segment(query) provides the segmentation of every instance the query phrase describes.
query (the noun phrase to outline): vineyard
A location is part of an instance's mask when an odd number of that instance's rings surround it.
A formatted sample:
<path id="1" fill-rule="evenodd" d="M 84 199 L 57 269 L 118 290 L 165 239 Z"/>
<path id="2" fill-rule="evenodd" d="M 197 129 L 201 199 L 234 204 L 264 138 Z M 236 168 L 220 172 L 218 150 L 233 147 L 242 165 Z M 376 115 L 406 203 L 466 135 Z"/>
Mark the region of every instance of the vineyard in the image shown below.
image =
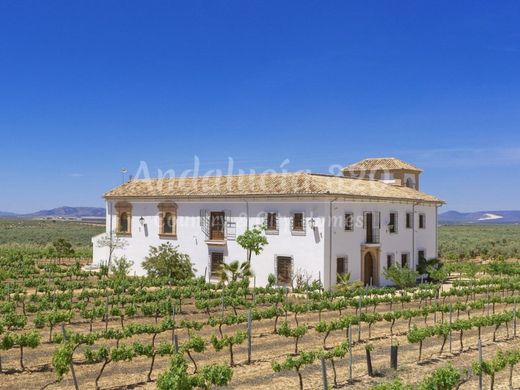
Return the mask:
<path id="1" fill-rule="evenodd" d="M 0 218 L 0 254 L 19 253 L 41 258 L 51 258 L 57 256 L 52 250 L 52 242 L 59 238 L 63 239 L 71 243 L 74 249 L 74 257 L 83 258 L 90 258 L 92 255 L 92 249 L 91 238 L 96 235 L 101 233 L 105 230 L 104 226 L 71 221 L 30 220 L 22 219 Z"/>
<path id="2" fill-rule="evenodd" d="M 11 254 L 1 257 L 0 317 L 0 365 L 3 379 L 1 388 L 38 389 L 68 389 L 76 387 L 82 389 L 137 388 L 182 389 L 193 387 L 206 388 L 226 385 L 232 388 L 323 388 L 325 380 L 328 386 L 341 387 L 392 389 L 424 386 L 435 389 L 438 383 L 449 381 L 463 389 L 478 388 L 479 373 L 485 385 L 519 386 L 516 369 L 520 347 L 517 327 L 520 272 L 515 263 L 500 261 L 468 266 L 463 263 L 447 265 L 451 278 L 451 285 L 422 284 L 408 289 L 352 287 L 343 291 L 323 291 L 317 282 L 292 291 L 272 285 L 248 289 L 249 278 L 210 284 L 199 278 L 181 282 L 160 277 L 136 278 L 120 274 L 82 272 L 80 266 L 40 265 L 28 256 Z M 477 360 L 479 339 L 483 357 L 482 363 Z M 391 366 L 390 349 L 398 353 Z"/>

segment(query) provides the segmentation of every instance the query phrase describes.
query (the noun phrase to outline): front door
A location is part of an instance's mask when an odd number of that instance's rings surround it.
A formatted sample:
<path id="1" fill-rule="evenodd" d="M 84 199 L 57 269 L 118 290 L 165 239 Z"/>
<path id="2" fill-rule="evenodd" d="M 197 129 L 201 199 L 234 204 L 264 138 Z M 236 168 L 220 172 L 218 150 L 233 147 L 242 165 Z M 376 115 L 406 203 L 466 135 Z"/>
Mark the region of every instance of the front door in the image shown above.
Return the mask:
<path id="1" fill-rule="evenodd" d="M 365 254 L 364 261 L 364 284 L 367 285 L 373 284 L 374 282 L 373 277 L 374 279 L 374 262 L 372 254 L 369 252 Z"/>
<path id="2" fill-rule="evenodd" d="M 224 240 L 224 233 L 225 213 L 223 212 L 211 212 L 210 217 L 210 240 Z"/>
<path id="3" fill-rule="evenodd" d="M 365 218 L 366 238 L 366 242 L 369 243 L 373 243 L 374 238 L 373 221 L 373 214 L 369 212 L 365 214 Z"/>

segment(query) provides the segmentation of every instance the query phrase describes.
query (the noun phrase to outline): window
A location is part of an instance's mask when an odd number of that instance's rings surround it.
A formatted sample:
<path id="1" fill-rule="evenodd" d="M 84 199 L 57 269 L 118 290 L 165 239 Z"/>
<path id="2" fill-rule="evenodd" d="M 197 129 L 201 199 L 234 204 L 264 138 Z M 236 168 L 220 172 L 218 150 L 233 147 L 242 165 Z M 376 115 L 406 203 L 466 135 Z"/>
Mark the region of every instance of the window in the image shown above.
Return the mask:
<path id="1" fill-rule="evenodd" d="M 211 270 L 211 278 L 219 278 L 222 267 L 224 263 L 224 257 L 223 252 L 211 252 L 211 262 L 210 266 Z"/>
<path id="2" fill-rule="evenodd" d="M 353 231 L 354 229 L 354 218 L 353 213 L 345 213 L 345 219 L 344 230 L 347 231 Z"/>
<path id="3" fill-rule="evenodd" d="M 119 227 L 118 232 L 123 233 L 127 233 L 129 232 L 129 228 L 128 213 L 124 212 L 120 214 L 119 219 Z"/>
<path id="4" fill-rule="evenodd" d="M 427 260 L 426 259 L 425 250 L 419 250 L 418 253 L 418 260 L 419 262 Z"/>
<path id="5" fill-rule="evenodd" d="M 129 202 L 118 202 L 115 206 L 117 218 L 116 221 L 117 225 L 116 226 L 116 233 L 122 235 L 131 235 L 132 206 Z"/>
<path id="6" fill-rule="evenodd" d="M 298 213 L 294 213 L 292 217 L 292 230 L 294 231 L 298 231 L 303 232 L 304 230 L 304 214 L 300 212 L 296 212 Z"/>
<path id="7" fill-rule="evenodd" d="M 402 253 L 401 256 L 401 266 L 404 267 L 408 267 L 409 263 L 409 254 L 407 253 Z"/>
<path id="8" fill-rule="evenodd" d="M 387 254 L 386 263 L 386 267 L 387 269 L 391 267 L 394 263 L 394 255 L 392 254 Z"/>
<path id="9" fill-rule="evenodd" d="M 157 205 L 159 212 L 159 236 L 167 236 L 164 238 L 171 238 L 172 236 L 176 236 L 176 229 L 177 209 L 177 205 L 174 203 L 161 203 Z"/>
<path id="10" fill-rule="evenodd" d="M 415 188 L 415 185 L 412 178 L 407 178 L 405 183 L 406 187 L 413 188 Z"/>
<path id="11" fill-rule="evenodd" d="M 337 257 L 336 262 L 337 284 L 338 283 L 340 282 L 340 275 L 345 275 L 348 271 L 347 258 L 345 257 Z"/>
<path id="12" fill-rule="evenodd" d="M 290 285 L 292 281 L 292 264 L 293 260 L 292 257 L 286 256 L 276 256 L 276 267 L 277 285 Z"/>
<path id="13" fill-rule="evenodd" d="M 425 214 L 419 214 L 419 228 L 421 229 L 425 229 L 426 222 L 426 218 Z"/>
<path id="14" fill-rule="evenodd" d="M 215 240 L 219 241 L 224 240 L 225 232 L 225 212 L 210 212 L 210 232 L 209 236 L 210 240 Z"/>
<path id="15" fill-rule="evenodd" d="M 163 220 L 162 222 L 163 234 L 172 234 L 173 232 L 173 218 L 172 213 L 168 212 L 164 214 Z"/>
<path id="16" fill-rule="evenodd" d="M 266 230 L 271 231 L 277 231 L 278 229 L 278 217 L 276 212 L 268 212 L 266 216 Z"/>
<path id="17" fill-rule="evenodd" d="M 397 223 L 397 213 L 391 211 L 389 219 L 388 228 L 389 233 L 397 233 L 398 226 Z"/>
<path id="18" fill-rule="evenodd" d="M 412 229 L 413 219 L 413 213 L 408 212 L 407 214 L 406 212 L 406 228 L 410 229 L 411 227 Z"/>

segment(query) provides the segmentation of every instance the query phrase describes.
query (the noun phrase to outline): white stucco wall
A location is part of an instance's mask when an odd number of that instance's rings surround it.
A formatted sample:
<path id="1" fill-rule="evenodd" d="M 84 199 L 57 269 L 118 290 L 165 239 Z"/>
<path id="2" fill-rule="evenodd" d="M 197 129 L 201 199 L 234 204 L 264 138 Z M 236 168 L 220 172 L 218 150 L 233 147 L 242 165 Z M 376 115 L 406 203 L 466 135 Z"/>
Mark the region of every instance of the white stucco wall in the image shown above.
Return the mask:
<path id="1" fill-rule="evenodd" d="M 259 256 L 253 255 L 252 264 L 258 285 L 266 285 L 269 273 L 275 273 L 275 256 L 291 256 L 293 260 L 293 270 L 303 269 L 315 279 L 321 278 L 326 287 L 336 282 L 336 257 L 348 256 L 348 269 L 352 274 L 353 279 L 361 279 L 361 247 L 366 237 L 362 224 L 363 211 L 381 212 L 380 284 L 387 284 L 382 275 L 387 253 L 394 253 L 395 259 L 400 260 L 401 253 L 409 252 L 411 267 L 417 262 L 417 251 L 424 248 L 427 258 L 436 257 L 436 206 L 415 206 L 411 204 L 349 201 L 333 201 L 322 199 L 313 200 L 285 199 L 273 200 L 259 199 L 246 201 L 175 201 L 178 207 L 177 216 L 177 239 L 165 239 L 159 237 L 158 201 L 132 201 L 132 236 L 122 238 L 128 243 L 124 250 L 115 251 L 114 256 L 124 256 L 134 262 L 134 272 L 138 275 L 145 274 L 140 264 L 148 254 L 150 246 L 156 246 L 169 241 L 178 246 L 181 252 L 189 254 L 199 275 L 209 274 L 210 251 L 223 251 L 225 262 L 246 260 L 246 251 L 241 248 L 234 239 L 228 239 L 225 246 L 211 246 L 206 243 L 206 237 L 200 225 L 200 210 L 217 211 L 227 211 L 236 225 L 236 235 L 243 233 L 247 227 L 247 214 L 250 227 L 264 223 L 263 212 L 275 212 L 279 213 L 279 233 L 266 235 L 269 243 Z M 294 235 L 290 228 L 290 219 L 293 212 L 304 212 L 306 223 L 305 235 Z M 107 202 L 107 232 L 117 227 L 114 204 Z M 398 213 L 398 233 L 390 234 L 387 230 L 388 218 L 391 211 Z M 354 232 L 344 231 L 343 217 L 345 212 L 354 212 L 355 223 Z M 107 248 L 98 248 L 94 244 L 94 262 L 106 261 L 108 253 Z M 415 229 L 405 228 L 406 213 L 415 210 Z M 426 214 L 426 229 L 418 229 L 418 213 Z M 311 217 L 315 222 L 316 228 L 311 230 L 310 223 Z M 332 229 L 329 225 L 329 214 L 332 210 Z M 142 216 L 146 222 L 143 227 L 139 221 Z"/>

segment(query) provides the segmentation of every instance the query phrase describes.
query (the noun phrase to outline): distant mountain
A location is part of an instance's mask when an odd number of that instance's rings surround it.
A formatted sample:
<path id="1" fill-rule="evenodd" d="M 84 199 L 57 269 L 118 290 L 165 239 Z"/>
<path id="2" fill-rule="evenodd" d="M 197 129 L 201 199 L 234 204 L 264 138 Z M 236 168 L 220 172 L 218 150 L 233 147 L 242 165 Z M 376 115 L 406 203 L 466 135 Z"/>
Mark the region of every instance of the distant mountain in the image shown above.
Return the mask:
<path id="1" fill-rule="evenodd" d="M 520 210 L 503 210 L 501 211 L 487 211 L 469 212 L 465 213 L 454 211 L 449 211 L 439 214 L 438 220 L 440 224 L 520 224 Z"/>
<path id="2" fill-rule="evenodd" d="M 104 217 L 106 216 L 104 208 L 94 207 L 74 207 L 65 206 L 47 210 L 42 210 L 31 213 L 25 214 L 20 214 L 5 212 L 0 212 L 0 217 L 32 218 L 54 217 L 57 218 L 71 218 L 94 217 Z"/>

